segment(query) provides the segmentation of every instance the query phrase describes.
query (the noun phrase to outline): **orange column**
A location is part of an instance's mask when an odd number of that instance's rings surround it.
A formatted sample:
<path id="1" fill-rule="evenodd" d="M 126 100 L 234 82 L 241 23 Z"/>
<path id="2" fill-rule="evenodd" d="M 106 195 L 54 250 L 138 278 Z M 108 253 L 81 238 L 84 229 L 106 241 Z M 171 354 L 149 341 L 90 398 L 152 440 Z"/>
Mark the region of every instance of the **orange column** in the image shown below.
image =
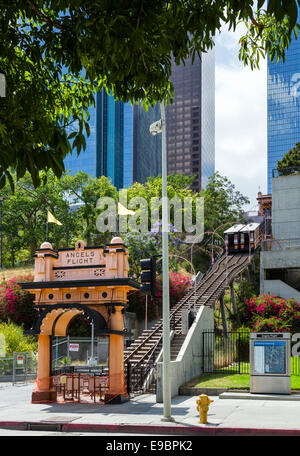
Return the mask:
<path id="1" fill-rule="evenodd" d="M 109 364 L 110 386 L 110 394 L 116 395 L 125 393 L 124 364 L 124 336 L 111 334 L 110 336 L 109 357 Z M 124 324 L 122 311 L 123 307 L 119 306 L 115 306 L 115 313 L 112 313 L 110 323 L 111 321 L 110 329 L 113 330 L 123 331 L 124 327 Z"/>
<path id="2" fill-rule="evenodd" d="M 40 334 L 38 340 L 38 355 L 37 390 L 39 391 L 48 391 L 50 386 L 50 336 Z"/>

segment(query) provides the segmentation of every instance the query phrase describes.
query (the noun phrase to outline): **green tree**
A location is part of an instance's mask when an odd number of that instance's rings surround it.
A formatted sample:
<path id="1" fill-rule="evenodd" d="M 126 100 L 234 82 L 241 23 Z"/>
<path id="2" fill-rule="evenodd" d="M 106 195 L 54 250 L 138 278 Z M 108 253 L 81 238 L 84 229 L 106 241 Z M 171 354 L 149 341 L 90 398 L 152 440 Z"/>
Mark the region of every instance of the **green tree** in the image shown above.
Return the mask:
<path id="1" fill-rule="evenodd" d="M 172 56 L 177 64 L 185 62 L 187 58 L 208 50 L 214 46 L 214 38 L 224 24 L 234 30 L 240 20 L 247 25 L 248 31 L 240 40 L 240 60 L 254 68 L 268 51 L 271 61 L 283 58 L 291 40 L 293 29 L 296 36 L 297 0 L 270 0 L 266 8 L 263 0 L 234 0 L 209 0 L 169 1 L 117 0 L 113 1 L 99 0 L 20 0 L 12 2 L 0 0 L 1 15 L 0 28 L 0 70 L 5 74 L 7 83 L 6 98 L 0 98 L 0 187 L 4 187 L 6 178 L 12 182 L 10 167 L 15 169 L 19 180 L 28 169 L 35 186 L 40 183 L 40 170 L 52 169 L 57 176 L 61 176 L 64 170 L 63 158 L 74 148 L 79 152 L 85 148 L 85 133 L 89 135 L 88 116 L 88 107 L 94 103 L 94 94 L 104 88 L 123 101 L 144 100 L 146 105 L 151 105 L 164 98 L 171 99 L 173 87 L 170 81 Z"/>
<path id="2" fill-rule="evenodd" d="M 213 231 L 217 230 L 220 225 L 224 225 L 227 221 L 230 224 L 236 220 L 242 220 L 243 216 L 244 206 L 250 202 L 249 199 L 240 193 L 226 176 L 222 176 L 218 171 L 214 175 L 210 176 L 207 186 L 199 194 L 204 198 L 205 216 L 205 231 L 209 230 Z"/>
<path id="3" fill-rule="evenodd" d="M 28 249 L 28 259 L 46 238 L 46 229 L 47 211 L 50 210 L 63 225 L 60 226 L 49 224 L 48 240 L 53 243 L 53 248 L 64 247 L 71 241 L 74 232 L 78 226 L 79 222 L 72 214 L 69 209 L 69 204 L 66 200 L 59 179 L 55 176 L 53 172 L 47 172 L 47 182 L 35 188 L 29 173 L 19 180 L 14 174 L 13 177 L 15 186 L 14 193 L 8 184 L 2 191 L 2 196 L 7 197 L 3 202 L 3 228 L 5 248 L 9 253 L 12 267 L 15 267 L 15 262 L 21 249 Z"/>
<path id="4" fill-rule="evenodd" d="M 139 183 L 135 183 L 127 190 L 128 205 L 133 198 L 140 197 L 144 198 L 147 203 L 148 219 L 148 227 L 150 231 L 152 227 L 151 213 L 153 215 L 156 209 L 158 210 L 158 214 L 162 217 L 162 206 L 161 202 L 162 188 L 162 179 L 160 175 L 156 177 L 149 177 L 144 184 Z M 200 196 L 191 190 L 191 185 L 193 180 L 193 176 L 186 176 L 182 174 L 175 175 L 171 174 L 167 176 L 167 188 L 168 198 L 170 202 L 174 198 L 178 198 L 178 202 L 180 202 L 181 208 L 177 209 L 177 216 L 181 211 L 182 224 L 184 220 L 184 198 L 191 198 L 193 202 L 193 209 L 195 213 L 195 201 L 197 196 Z M 176 209 L 172 203 L 170 206 L 170 223 L 176 227 L 175 219 Z M 139 207 L 136 209 L 140 209 L 143 215 L 143 207 Z"/>
<path id="5" fill-rule="evenodd" d="M 277 168 L 280 172 L 281 175 L 286 175 L 291 174 L 295 172 L 300 172 L 300 142 L 297 142 L 294 147 L 287 152 L 280 161 L 277 161 Z"/>
<path id="6" fill-rule="evenodd" d="M 80 236 L 87 240 L 87 245 L 95 244 L 101 244 L 110 241 L 111 233 L 98 233 L 96 226 L 96 220 L 99 213 L 97 209 L 97 202 L 100 197 L 110 197 L 117 200 L 118 196 L 117 189 L 113 186 L 111 182 L 107 177 L 103 176 L 99 178 L 93 178 L 87 174 L 80 171 L 74 176 L 67 174 L 60 180 L 60 185 L 68 199 L 75 208 L 71 214 L 77 219 L 81 226 L 80 231 Z"/>
<path id="7" fill-rule="evenodd" d="M 200 192 L 200 196 L 204 198 L 204 239 L 198 247 L 198 252 L 193 261 L 196 269 L 203 270 L 208 266 L 210 260 L 212 248 L 214 249 L 215 255 L 219 253 L 223 250 L 224 242 L 223 232 L 237 221 L 244 222 L 243 214 L 245 205 L 249 203 L 249 199 L 238 191 L 229 179 L 217 172 L 210 177 L 207 186 Z"/>

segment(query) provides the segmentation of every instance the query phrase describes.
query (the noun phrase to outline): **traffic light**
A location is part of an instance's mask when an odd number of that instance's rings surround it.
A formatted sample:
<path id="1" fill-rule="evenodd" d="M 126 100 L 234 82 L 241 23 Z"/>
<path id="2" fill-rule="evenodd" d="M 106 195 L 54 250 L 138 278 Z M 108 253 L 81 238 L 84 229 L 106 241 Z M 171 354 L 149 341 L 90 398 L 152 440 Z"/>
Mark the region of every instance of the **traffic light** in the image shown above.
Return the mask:
<path id="1" fill-rule="evenodd" d="M 142 293 L 146 295 L 150 295 L 155 298 L 155 293 L 156 271 L 156 261 L 155 257 L 150 257 L 152 258 L 140 260 L 141 274 L 141 289 Z"/>

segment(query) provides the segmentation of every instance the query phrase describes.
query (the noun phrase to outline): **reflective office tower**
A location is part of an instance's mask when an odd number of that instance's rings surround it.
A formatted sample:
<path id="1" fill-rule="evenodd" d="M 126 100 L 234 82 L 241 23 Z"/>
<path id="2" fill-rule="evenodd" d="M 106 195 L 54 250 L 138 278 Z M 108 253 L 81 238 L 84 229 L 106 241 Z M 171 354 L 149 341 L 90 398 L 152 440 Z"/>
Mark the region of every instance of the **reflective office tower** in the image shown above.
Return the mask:
<path id="1" fill-rule="evenodd" d="M 268 98 L 267 102 L 268 110 L 268 194 L 272 193 L 272 172 L 277 166 L 277 161 L 282 159 L 285 153 L 294 147 L 295 143 L 300 141 L 300 39 L 296 40 L 294 34 L 291 44 L 286 54 L 286 59 L 283 64 L 282 58 L 278 63 L 271 63 L 268 59 L 268 79 L 267 88 Z"/>
<path id="2" fill-rule="evenodd" d="M 104 89 L 101 93 L 97 94 L 96 107 L 96 130 L 97 134 L 96 149 L 96 173 L 97 177 L 104 175 L 110 178 L 113 184 L 118 189 L 123 188 L 123 151 L 124 129 L 124 104 L 119 101 L 115 101 L 113 96 L 108 95 Z"/>
<path id="3" fill-rule="evenodd" d="M 159 105 L 150 109 L 146 112 L 141 105 L 133 105 L 115 100 L 103 90 L 96 98 L 96 107 L 90 109 L 90 135 L 86 140 L 86 149 L 77 157 L 76 150 L 65 158 L 65 168 L 75 175 L 80 170 L 89 174 L 93 177 L 107 176 L 118 189 L 127 188 L 134 182 L 144 183 L 149 176 L 156 176 L 161 173 L 161 134 L 154 137 L 149 133 L 149 125 L 160 118 L 160 112 Z"/>
<path id="4" fill-rule="evenodd" d="M 159 102 L 155 107 L 151 108 L 147 111 L 139 104 L 132 105 L 129 103 L 124 103 L 124 163 L 123 184 L 124 188 L 128 188 L 133 182 L 137 182 L 144 183 L 149 176 L 155 177 L 161 173 L 161 155 L 162 149 L 161 135 L 152 136 L 149 130 L 150 124 L 160 119 L 161 116 Z"/>
<path id="5" fill-rule="evenodd" d="M 174 85 L 174 99 L 173 104 L 168 105 L 166 109 L 167 139 L 168 174 L 182 173 L 196 176 L 192 188 L 197 191 L 206 186 L 208 179 L 215 171 L 215 62 L 214 49 L 202 55 L 201 59 L 196 57 L 194 63 L 189 59 L 185 65 L 173 65 L 171 78 Z"/>
<path id="6" fill-rule="evenodd" d="M 96 177 L 96 152 L 95 154 L 96 146 L 96 109 L 91 107 L 90 112 L 90 120 L 89 124 L 90 128 L 90 136 L 86 140 L 86 150 L 81 152 L 81 153 L 78 157 L 76 149 L 73 150 L 72 154 L 68 154 L 64 161 L 65 167 L 66 170 L 70 170 L 73 175 L 77 174 L 77 172 L 81 170 L 85 172 L 93 177 Z"/>

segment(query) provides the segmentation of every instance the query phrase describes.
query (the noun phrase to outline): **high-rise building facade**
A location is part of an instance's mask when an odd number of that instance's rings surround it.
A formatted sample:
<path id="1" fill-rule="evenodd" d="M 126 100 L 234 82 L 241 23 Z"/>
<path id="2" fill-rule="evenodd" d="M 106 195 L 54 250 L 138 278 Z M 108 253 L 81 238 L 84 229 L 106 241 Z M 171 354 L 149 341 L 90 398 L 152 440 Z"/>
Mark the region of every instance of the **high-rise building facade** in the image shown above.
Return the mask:
<path id="1" fill-rule="evenodd" d="M 206 186 L 208 179 L 215 171 L 215 64 L 214 49 L 207 53 L 203 53 L 200 58 L 196 57 L 193 64 L 190 58 L 185 65 L 173 65 L 171 78 L 174 85 L 174 102 L 166 107 L 166 114 L 167 153 L 168 167 L 168 174 L 175 174 L 182 173 L 195 176 L 193 189 L 199 191 Z"/>
<path id="2" fill-rule="evenodd" d="M 75 174 L 80 170 L 89 174 L 93 177 L 107 176 L 118 189 L 127 188 L 134 182 L 144 183 L 149 176 L 156 176 L 161 173 L 161 134 L 154 137 L 149 132 L 150 124 L 160 118 L 159 104 L 147 111 L 139 104 L 133 105 L 115 100 L 113 96 L 109 95 L 104 90 L 96 96 L 96 107 L 90 109 L 90 135 L 86 140 L 86 149 L 77 157 L 76 150 L 65 158 L 65 169 Z"/>
<path id="3" fill-rule="evenodd" d="M 123 142 L 124 138 L 124 104 L 119 101 L 115 101 L 113 96 L 108 95 L 106 91 L 102 90 L 97 96 L 96 103 L 96 134 L 97 138 L 96 143 L 96 164 L 97 162 L 96 173 L 97 177 L 104 175 L 110 178 L 113 184 L 119 189 L 123 187 L 123 154 L 124 146 Z"/>
<path id="4" fill-rule="evenodd" d="M 149 128 L 152 123 L 160 119 L 161 115 L 159 102 L 155 107 L 149 108 L 147 112 L 145 110 L 140 104 L 133 106 L 133 157 L 132 168 L 133 182 L 137 182 L 144 183 L 149 175 L 155 177 L 161 173 L 162 155 L 162 136 L 161 134 L 154 136 L 150 134 Z"/>
<path id="5" fill-rule="evenodd" d="M 72 153 L 67 155 L 64 161 L 65 169 L 70 170 L 73 175 L 77 174 L 77 172 L 81 170 L 85 172 L 93 177 L 96 177 L 96 171 L 97 163 L 95 150 L 96 150 L 97 131 L 96 130 L 96 108 L 90 108 L 90 119 L 89 123 L 90 129 L 90 136 L 86 140 L 86 149 L 78 156 L 75 148 Z"/>
<path id="6" fill-rule="evenodd" d="M 267 104 L 268 108 L 268 177 L 268 194 L 272 193 L 272 172 L 277 166 L 277 161 L 282 159 L 286 152 L 293 148 L 296 142 L 300 142 L 300 39 L 296 39 L 294 35 L 289 48 L 286 52 L 286 58 L 284 63 L 281 58 L 278 63 L 272 63 L 268 60 Z"/>

